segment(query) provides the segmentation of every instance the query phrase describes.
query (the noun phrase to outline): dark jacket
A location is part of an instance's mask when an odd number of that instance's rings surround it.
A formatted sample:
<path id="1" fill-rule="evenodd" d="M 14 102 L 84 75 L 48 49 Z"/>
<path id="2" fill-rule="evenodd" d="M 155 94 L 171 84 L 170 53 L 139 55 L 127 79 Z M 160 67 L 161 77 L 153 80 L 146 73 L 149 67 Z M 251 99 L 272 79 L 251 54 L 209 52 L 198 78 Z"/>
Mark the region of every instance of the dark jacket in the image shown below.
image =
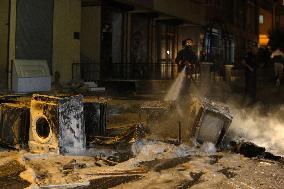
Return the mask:
<path id="1" fill-rule="evenodd" d="M 258 65 L 257 56 L 251 52 L 247 52 L 244 57 L 245 62 L 253 69 L 253 72 L 257 72 L 256 71 L 258 67 Z M 246 68 L 246 72 L 251 72 L 247 67 Z"/>
<path id="2" fill-rule="evenodd" d="M 180 63 L 179 66 L 179 70 L 183 68 L 185 66 L 185 62 L 188 62 L 192 64 L 196 64 L 197 62 L 197 57 L 193 50 L 191 49 L 193 48 L 186 47 L 184 48 L 178 52 L 177 56 L 175 60 L 176 63 Z"/>

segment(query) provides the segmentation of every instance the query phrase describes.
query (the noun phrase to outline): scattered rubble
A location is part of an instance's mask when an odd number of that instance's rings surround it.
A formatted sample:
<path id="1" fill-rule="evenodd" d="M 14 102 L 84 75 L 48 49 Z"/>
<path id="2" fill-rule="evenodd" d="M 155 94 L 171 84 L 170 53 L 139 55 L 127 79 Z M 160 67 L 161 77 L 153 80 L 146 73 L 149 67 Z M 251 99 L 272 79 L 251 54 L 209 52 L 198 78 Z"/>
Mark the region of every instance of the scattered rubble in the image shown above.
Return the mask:
<path id="1" fill-rule="evenodd" d="M 230 143 L 230 147 L 232 152 L 239 153 L 245 156 L 246 157 L 253 158 L 255 157 L 260 159 L 264 159 L 276 161 L 283 163 L 284 163 L 284 157 L 278 156 L 266 151 L 267 150 L 263 147 L 258 146 L 255 144 L 250 142 L 240 141 L 231 141 Z"/>
<path id="2" fill-rule="evenodd" d="M 4 189 L 13 188 L 24 188 L 29 186 L 30 184 L 30 183 L 20 178 L 20 176 L 19 176 L 21 172 L 25 171 L 25 167 L 15 160 L 13 160 L 1 166 L 0 167 L 0 184 L 1 188 L 6 188 Z"/>
<path id="3" fill-rule="evenodd" d="M 210 158 L 210 162 L 208 162 L 212 165 L 218 163 L 218 161 L 224 156 L 220 155 L 211 155 L 209 156 Z"/>
<path id="4" fill-rule="evenodd" d="M 161 172 L 162 170 L 166 170 L 177 166 L 178 165 L 188 162 L 191 160 L 190 156 L 185 156 L 187 157 L 181 157 L 169 159 L 156 159 L 151 161 L 141 162 L 139 164 L 140 167 L 142 167 L 147 170 L 152 170 L 157 172 Z"/>
<path id="5" fill-rule="evenodd" d="M 143 178 L 143 176 L 139 175 L 129 175 L 125 176 L 118 176 L 108 177 L 104 177 L 97 179 L 91 180 L 90 182 L 90 186 L 82 187 L 78 187 L 81 189 L 94 189 L 92 188 L 101 189 L 106 189 L 117 186 L 118 185 L 130 182 L 139 180 Z"/>
<path id="6" fill-rule="evenodd" d="M 15 97 L 7 98 L 8 103 L 0 96 L 0 142 L 5 143 L 12 147 L 24 148 L 27 143 L 36 140 L 30 135 L 36 133 L 40 134 L 41 141 L 53 134 L 57 140 L 49 140 L 40 144 L 40 150 L 45 147 L 50 152 L 51 142 L 56 142 L 59 152 L 64 153 L 70 151 L 65 147 L 78 148 L 78 140 L 80 149 L 88 148 L 84 153 L 90 157 L 64 156 L 57 154 L 51 157 L 46 154 L 33 154 L 29 156 L 25 155 L 21 158 L 25 166 L 33 170 L 35 184 L 42 188 L 59 187 L 98 188 L 120 187 L 125 188 L 136 188 L 139 182 L 144 182 L 145 186 L 151 186 L 159 188 L 189 188 L 196 185 L 201 188 L 206 188 L 207 184 L 214 181 L 210 186 L 217 186 L 217 182 L 224 182 L 224 189 L 231 182 L 235 184 L 242 180 L 240 171 L 242 160 L 244 165 L 255 166 L 258 162 L 248 158 L 256 158 L 274 161 L 283 162 L 283 158 L 266 152 L 264 148 L 257 146 L 252 143 L 234 141 L 220 153 L 220 146 L 233 118 L 227 106 L 204 99 L 199 102 L 201 106 L 196 106 L 197 111 L 192 136 L 199 144 L 195 146 L 190 146 L 184 143 L 180 139 L 169 139 L 167 143 L 145 137 L 149 132 L 147 123 L 140 122 L 126 125 L 122 128 L 116 128 L 108 129 L 106 123 L 108 102 L 99 98 L 92 101 L 83 100 L 83 96 L 56 96 L 34 95 L 31 102 L 31 106 L 25 103 L 18 103 Z M 176 111 L 175 102 L 156 101 L 143 103 L 136 114 L 146 114 L 150 121 L 158 121 L 165 118 L 170 113 Z M 99 149 L 113 149 L 113 153 L 100 154 Z M 25 171 L 26 168 L 19 164 L 19 172 Z M 41 123 L 37 117 L 44 117 L 47 121 Z M 271 164 L 271 170 L 279 165 Z M 20 174 L 15 169 L 16 177 Z M 19 117 L 12 116 L 16 112 Z M 87 150 L 93 148 L 94 153 Z M 227 153 L 228 149 L 235 153 Z M 265 168 L 257 167 L 259 171 Z M 90 186 L 83 186 L 90 182 Z M 26 131 L 29 127 L 30 132 Z M 29 121 L 31 115 L 31 124 Z M 40 125 L 38 129 L 36 124 Z"/>
<path id="7" fill-rule="evenodd" d="M 224 168 L 218 171 L 218 172 L 223 173 L 226 177 L 230 179 L 235 177 L 237 174 L 234 172 L 233 171 L 234 169 L 227 167 L 228 168 Z"/>
<path id="8" fill-rule="evenodd" d="M 143 138 L 147 132 L 146 128 L 144 127 L 143 123 L 140 123 L 133 125 L 126 128 L 125 131 L 120 133 L 120 134 L 113 137 L 102 137 L 98 136 L 92 138 L 94 139 L 90 141 L 90 144 L 101 145 L 108 146 L 127 145 L 131 144 Z"/>
<path id="9" fill-rule="evenodd" d="M 197 173 L 190 172 L 190 175 L 192 179 L 193 180 L 185 181 L 181 184 L 178 187 L 177 185 L 177 189 L 186 189 L 192 187 L 192 186 L 201 182 L 203 181 L 200 180 L 201 176 L 205 173 L 201 172 L 197 172 Z"/>
<path id="10" fill-rule="evenodd" d="M 77 94 L 80 93 L 87 93 L 89 91 L 89 87 L 85 84 L 84 85 L 84 81 L 80 80 L 73 80 L 69 82 L 64 84 L 63 87 L 62 92 Z"/>
<path id="11" fill-rule="evenodd" d="M 72 160 L 68 163 L 64 165 L 63 166 L 63 170 L 76 169 L 86 168 L 86 164 L 84 163 L 79 163 L 75 161 L 77 160 L 74 159 Z"/>

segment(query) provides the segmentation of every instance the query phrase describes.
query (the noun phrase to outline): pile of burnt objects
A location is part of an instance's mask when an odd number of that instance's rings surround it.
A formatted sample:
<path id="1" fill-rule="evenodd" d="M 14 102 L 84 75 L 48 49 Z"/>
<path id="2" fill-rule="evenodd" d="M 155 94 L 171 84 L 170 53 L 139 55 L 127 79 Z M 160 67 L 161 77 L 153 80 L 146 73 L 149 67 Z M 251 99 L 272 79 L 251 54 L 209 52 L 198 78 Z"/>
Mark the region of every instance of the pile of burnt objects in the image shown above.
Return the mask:
<path id="1" fill-rule="evenodd" d="M 45 152 L 68 153 L 75 153 L 85 149 L 87 145 L 87 139 L 89 136 L 104 135 L 106 134 L 106 115 L 107 101 L 102 98 L 92 98 L 92 101 L 85 102 L 82 95 L 69 96 L 67 95 L 58 95 L 54 96 L 33 94 L 32 97 L 12 95 L 8 95 L 0 97 L 0 140 L 1 144 L 11 148 L 22 149 L 28 149 L 34 152 Z"/>
<path id="2" fill-rule="evenodd" d="M 189 113 L 186 117 L 190 116 L 194 123 L 186 123 L 192 125 L 186 125 L 187 128 L 191 128 L 190 137 L 197 141 L 199 144 L 203 144 L 205 142 L 210 142 L 218 146 L 224 138 L 228 130 L 233 118 L 228 106 L 218 103 L 217 103 L 205 98 L 203 99 L 192 98 L 190 105 L 189 110 L 184 112 Z M 175 101 L 155 101 L 153 102 L 147 102 L 142 104 L 140 114 L 146 114 L 146 118 L 147 122 L 164 120 L 171 119 L 171 113 L 179 114 L 177 105 Z M 174 119 L 180 119 L 176 118 Z M 185 118 L 180 118 L 181 119 Z"/>
<path id="3" fill-rule="evenodd" d="M 5 147 L 17 149 L 25 149 L 35 153 L 43 153 L 52 152 L 60 154 L 80 154 L 84 153 L 86 149 L 99 146 L 112 147 L 122 144 L 129 144 L 129 141 L 144 137 L 145 133 L 145 129 L 143 123 L 139 123 L 129 126 L 119 133 L 107 130 L 107 117 L 108 99 L 101 97 L 84 98 L 82 95 L 50 95 L 34 94 L 31 96 L 10 95 L 0 96 L 0 144 Z"/>
<path id="4" fill-rule="evenodd" d="M 101 97 L 86 98 L 81 95 L 50 95 L 34 94 L 31 96 L 10 95 L 0 96 L 0 145 L 6 147 L 16 149 L 24 149 L 36 153 L 46 153 L 51 152 L 59 154 L 84 154 L 86 149 L 99 147 L 114 148 L 126 147 L 129 148 L 131 144 L 145 137 L 149 130 L 153 121 L 157 122 L 167 119 L 169 114 L 177 113 L 176 103 L 167 101 L 152 101 L 146 102 L 137 107 L 137 113 L 139 118 L 136 123 L 126 125 L 114 131 L 113 128 L 107 128 L 109 113 L 112 109 L 109 105 L 108 99 Z M 195 121 L 190 125 L 185 127 L 191 127 L 190 136 L 186 136 L 192 138 L 201 145 L 206 142 L 212 143 L 218 147 L 222 147 L 222 142 L 226 135 L 233 118 L 228 106 L 211 101 L 207 99 L 200 99 L 191 101 L 190 108 L 194 113 L 189 115 Z M 241 142 L 231 142 L 231 151 L 246 155 L 255 151 L 247 148 L 259 149 L 256 146 Z M 264 149 L 256 155 L 265 155 L 266 158 L 272 154 L 266 154 Z M 181 144 L 181 137 L 179 137 L 176 144 Z M 178 133 L 181 134 L 180 128 Z M 143 115 L 145 119 L 142 119 Z"/>

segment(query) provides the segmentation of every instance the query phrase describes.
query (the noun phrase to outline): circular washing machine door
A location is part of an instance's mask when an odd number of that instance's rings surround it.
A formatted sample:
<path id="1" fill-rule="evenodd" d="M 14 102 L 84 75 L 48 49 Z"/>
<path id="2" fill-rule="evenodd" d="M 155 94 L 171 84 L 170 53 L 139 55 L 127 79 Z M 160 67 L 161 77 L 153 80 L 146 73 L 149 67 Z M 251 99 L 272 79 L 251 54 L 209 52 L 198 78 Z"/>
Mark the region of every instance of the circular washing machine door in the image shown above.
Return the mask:
<path id="1" fill-rule="evenodd" d="M 52 136 L 52 130 L 49 123 L 48 119 L 43 115 L 40 115 L 33 119 L 32 126 L 32 133 L 34 140 L 40 143 L 44 144 L 49 142 Z"/>

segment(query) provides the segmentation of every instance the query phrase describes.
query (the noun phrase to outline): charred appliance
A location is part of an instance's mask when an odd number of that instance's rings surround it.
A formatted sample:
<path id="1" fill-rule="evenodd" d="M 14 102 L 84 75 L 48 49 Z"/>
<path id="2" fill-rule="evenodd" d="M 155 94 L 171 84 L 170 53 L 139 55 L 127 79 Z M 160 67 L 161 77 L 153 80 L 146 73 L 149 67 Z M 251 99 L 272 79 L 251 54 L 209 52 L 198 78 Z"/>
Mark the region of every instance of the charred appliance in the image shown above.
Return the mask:
<path id="1" fill-rule="evenodd" d="M 146 116 L 147 121 L 152 121 L 157 120 L 161 118 L 171 112 L 175 109 L 175 102 L 173 101 L 148 101 L 141 105 L 140 110 L 140 118 L 144 113 Z"/>
<path id="2" fill-rule="evenodd" d="M 83 97 L 79 95 L 77 96 L 54 96 L 40 95 L 34 94 L 32 97 L 30 110 L 31 124 L 29 131 L 29 147 L 31 151 L 36 152 L 45 152 L 68 153 L 77 153 L 85 149 L 86 143 L 86 139 L 84 123 L 83 112 Z"/>
<path id="3" fill-rule="evenodd" d="M 30 111 L 29 107 L 24 104 L 18 103 L 14 102 L 16 103 L 4 103 L 0 104 L 0 142 L 2 145 L 18 149 L 21 148 L 26 148 L 28 143 L 29 137 L 28 132 L 29 134 L 30 118 Z"/>
<path id="4" fill-rule="evenodd" d="M 105 136 L 106 134 L 106 114 L 107 104 L 106 100 L 102 99 L 97 99 L 95 100 L 90 102 L 84 102 L 84 110 L 85 128 L 87 140 L 87 142 L 90 137 L 99 136 Z"/>
<path id="5" fill-rule="evenodd" d="M 232 121 L 232 116 L 230 112 L 229 107 L 226 106 L 218 103 L 216 103 L 207 99 L 203 99 L 202 101 L 201 99 L 201 104 L 198 115 L 197 116 L 195 120 L 193 132 L 193 136 L 199 143 L 210 142 L 214 144 L 219 145 L 222 141 Z"/>

